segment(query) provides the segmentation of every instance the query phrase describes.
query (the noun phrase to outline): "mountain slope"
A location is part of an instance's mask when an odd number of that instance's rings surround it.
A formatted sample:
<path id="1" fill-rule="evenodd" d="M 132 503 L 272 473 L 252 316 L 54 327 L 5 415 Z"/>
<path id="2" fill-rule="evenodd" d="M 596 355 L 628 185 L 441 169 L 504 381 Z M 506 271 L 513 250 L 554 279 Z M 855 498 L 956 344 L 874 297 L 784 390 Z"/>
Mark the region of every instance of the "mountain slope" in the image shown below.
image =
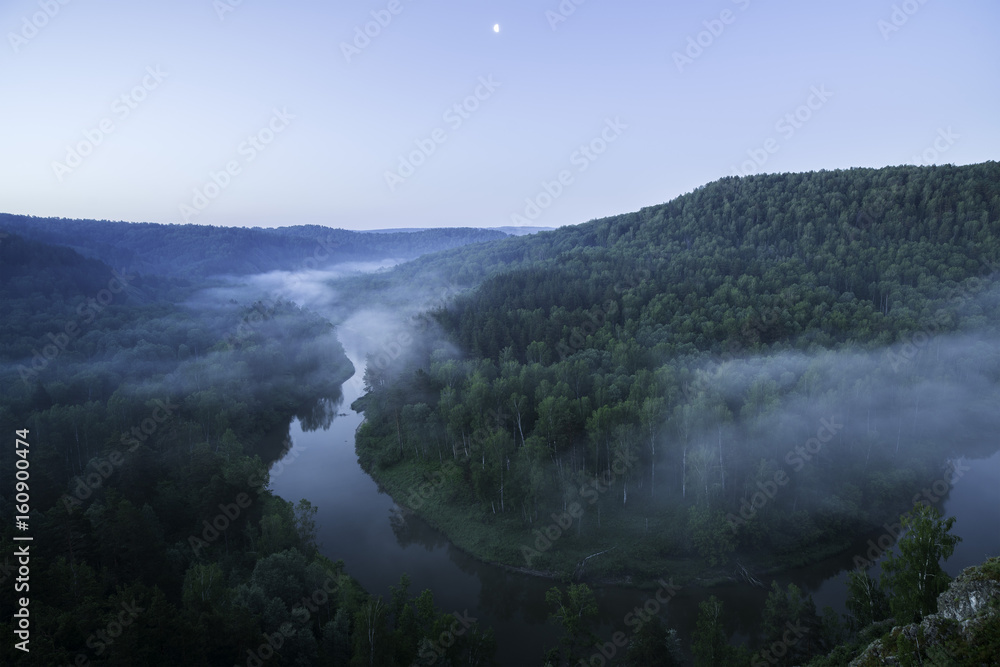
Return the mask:
<path id="1" fill-rule="evenodd" d="M 139 272 L 186 278 L 223 274 L 247 275 L 277 270 L 297 271 L 321 268 L 340 262 L 405 261 L 429 252 L 504 238 L 503 232 L 466 228 L 435 229 L 420 232 L 377 235 L 312 225 L 264 229 L 57 219 L 0 214 L 0 228 L 33 240 L 70 247 L 89 257 L 97 258 L 116 267 L 128 267 Z"/>
<path id="2" fill-rule="evenodd" d="M 388 289 L 404 281 L 453 280 L 474 288 L 435 313 L 449 341 L 421 340 L 410 346 L 413 362 L 369 360 L 365 423 L 357 438 L 360 461 L 396 496 L 442 527 L 457 544 L 482 558 L 538 570 L 573 572 L 587 555 L 607 552 L 586 564 L 587 576 L 650 576 L 667 571 L 705 578 L 734 576 L 739 561 L 763 572 L 844 550 L 856 536 L 900 514 L 921 486 L 940 478 L 947 459 L 991 451 L 1000 403 L 1000 295 L 993 277 L 1000 264 L 1000 165 L 994 162 L 964 167 L 900 167 L 723 179 L 660 206 L 541 234 L 431 255 L 362 281 Z M 564 517 L 575 502 L 584 512 Z"/>

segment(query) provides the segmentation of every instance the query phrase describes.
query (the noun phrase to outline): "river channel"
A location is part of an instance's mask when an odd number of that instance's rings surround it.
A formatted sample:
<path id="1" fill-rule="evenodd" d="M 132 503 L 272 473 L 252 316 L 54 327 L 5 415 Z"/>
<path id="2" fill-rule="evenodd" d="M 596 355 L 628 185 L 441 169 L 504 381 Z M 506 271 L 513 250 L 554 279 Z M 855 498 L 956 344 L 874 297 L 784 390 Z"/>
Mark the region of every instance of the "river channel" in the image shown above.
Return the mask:
<path id="1" fill-rule="evenodd" d="M 416 516 L 402 513 L 397 505 L 358 464 L 353 435 L 364 417 L 349 407 L 361 394 L 365 354 L 371 344 L 365 336 L 340 330 L 341 340 L 357 372 L 342 388 L 343 397 L 330 408 L 337 414 L 326 429 L 306 430 L 298 419 L 290 424 L 291 448 L 271 469 L 271 488 L 280 496 L 295 503 L 303 497 L 318 507 L 317 534 L 324 555 L 345 562 L 346 570 L 372 594 L 389 596 L 389 585 L 396 585 L 404 572 L 411 578 L 411 596 L 430 588 L 439 610 L 456 613 L 467 612 L 485 627 L 492 627 L 497 635 L 499 664 L 514 666 L 540 665 L 543 652 L 558 643 L 555 627 L 547 621 L 548 610 L 543 597 L 555 581 L 514 573 L 476 560 L 450 544 L 446 537 Z M 960 459 L 961 468 L 967 468 L 940 505 L 945 515 L 958 517 L 952 532 L 964 538 L 944 567 L 953 576 L 965 568 L 1000 552 L 1000 451 L 986 459 Z M 667 625 L 676 629 L 686 650 L 690 646 L 699 603 L 713 594 L 724 603 L 733 642 L 744 640 L 757 634 L 768 590 L 746 584 L 730 584 L 708 589 L 694 586 L 679 588 L 664 607 L 663 618 Z M 848 553 L 775 577 L 779 584 L 794 583 L 813 595 L 818 611 L 828 604 L 840 613 L 845 612 L 846 577 L 854 556 L 864 554 L 874 536 L 864 536 Z M 616 586 L 596 586 L 595 591 L 600 611 L 599 636 L 604 643 L 617 631 L 630 632 L 624 617 L 651 599 L 653 593 Z"/>

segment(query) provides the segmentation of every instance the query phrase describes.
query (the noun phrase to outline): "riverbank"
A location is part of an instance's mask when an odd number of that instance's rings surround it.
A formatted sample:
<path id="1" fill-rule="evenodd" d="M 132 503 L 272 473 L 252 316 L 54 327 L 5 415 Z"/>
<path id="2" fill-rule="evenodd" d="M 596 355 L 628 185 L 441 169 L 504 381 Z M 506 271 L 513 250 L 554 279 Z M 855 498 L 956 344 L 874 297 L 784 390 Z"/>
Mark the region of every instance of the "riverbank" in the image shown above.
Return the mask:
<path id="1" fill-rule="evenodd" d="M 526 531 L 519 514 L 484 512 L 471 503 L 463 505 L 448 497 L 448 492 L 427 481 L 441 468 L 402 461 L 390 468 L 365 470 L 386 494 L 407 514 L 415 515 L 440 532 L 458 549 L 479 561 L 508 571 L 562 582 L 579 581 L 600 585 L 612 585 L 640 589 L 656 589 L 658 579 L 671 580 L 676 584 L 709 587 L 738 582 L 766 586 L 770 577 L 819 562 L 850 550 L 851 541 L 820 545 L 777 556 L 760 554 L 742 557 L 720 565 L 709 565 L 703 557 L 657 553 L 666 541 L 677 538 L 681 531 L 677 523 L 669 535 L 638 537 L 628 533 L 638 521 L 636 517 L 623 517 L 624 512 L 606 512 L 603 524 L 608 527 L 600 544 L 575 539 L 575 523 L 564 531 L 558 522 L 558 513 Z M 672 522 L 674 516 L 666 512 L 652 524 L 654 530 Z"/>

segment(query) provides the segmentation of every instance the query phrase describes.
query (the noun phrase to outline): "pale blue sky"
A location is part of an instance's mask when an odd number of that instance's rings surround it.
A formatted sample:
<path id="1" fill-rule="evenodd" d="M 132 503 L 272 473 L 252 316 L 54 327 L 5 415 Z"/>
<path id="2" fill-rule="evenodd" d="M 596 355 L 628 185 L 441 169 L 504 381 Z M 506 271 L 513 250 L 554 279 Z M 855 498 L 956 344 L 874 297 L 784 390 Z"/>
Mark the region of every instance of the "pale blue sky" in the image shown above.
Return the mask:
<path id="1" fill-rule="evenodd" d="M 518 222 L 557 227 L 660 203 L 739 169 L 751 173 L 894 165 L 928 159 L 934 163 L 964 164 L 1000 158 L 1000 5 L 992 0 L 793 2 L 740 0 L 682 3 L 587 0 L 557 24 L 545 12 L 559 12 L 560 0 L 363 1 L 178 0 L 158 3 L 128 0 L 11 0 L 0 5 L 0 89 L 3 95 L 0 137 L 0 211 L 35 215 L 165 222 L 190 222 L 221 225 L 323 224 L 354 229 L 414 226 L 502 226 Z M 348 62 L 341 45 L 391 5 L 398 13 Z M 386 177 L 418 143 L 435 150 L 403 181 Z M 679 66 L 676 59 L 701 32 L 702 52 Z M 209 199 L 194 196 L 231 163 L 233 174 L 216 177 L 226 188 L 209 185 Z M 81 145 L 88 155 L 67 161 L 67 148 Z M 526 197 L 544 206 L 532 220 Z M 577 152 L 592 140 L 600 155 Z M 445 113 L 468 98 L 469 111 Z M 259 150 L 245 141 L 260 131 Z M 896 5 L 898 29 L 887 33 Z M 778 122 L 797 109 L 801 120 Z"/>

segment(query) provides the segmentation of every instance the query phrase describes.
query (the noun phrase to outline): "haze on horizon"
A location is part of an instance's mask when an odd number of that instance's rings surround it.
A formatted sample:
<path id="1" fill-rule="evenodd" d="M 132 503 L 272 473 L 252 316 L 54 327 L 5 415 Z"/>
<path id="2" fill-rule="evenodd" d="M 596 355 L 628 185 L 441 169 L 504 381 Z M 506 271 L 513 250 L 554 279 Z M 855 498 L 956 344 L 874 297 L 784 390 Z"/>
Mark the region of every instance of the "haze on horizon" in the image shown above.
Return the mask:
<path id="1" fill-rule="evenodd" d="M 987 0 L 808 3 L 726 0 L 678 6 L 563 0 L 432 4 L 401 0 L 346 5 L 297 0 L 279 5 L 235 0 L 180 0 L 169 5 L 59 0 L 13 0 L 0 8 L 0 81 L 9 101 L 0 142 L 0 211 L 18 214 L 157 222 L 274 227 L 295 224 L 320 224 L 351 229 L 525 225 L 557 227 L 660 203 L 727 175 L 911 164 L 971 164 L 999 156 L 1000 46 L 993 34 L 1000 8 Z"/>

